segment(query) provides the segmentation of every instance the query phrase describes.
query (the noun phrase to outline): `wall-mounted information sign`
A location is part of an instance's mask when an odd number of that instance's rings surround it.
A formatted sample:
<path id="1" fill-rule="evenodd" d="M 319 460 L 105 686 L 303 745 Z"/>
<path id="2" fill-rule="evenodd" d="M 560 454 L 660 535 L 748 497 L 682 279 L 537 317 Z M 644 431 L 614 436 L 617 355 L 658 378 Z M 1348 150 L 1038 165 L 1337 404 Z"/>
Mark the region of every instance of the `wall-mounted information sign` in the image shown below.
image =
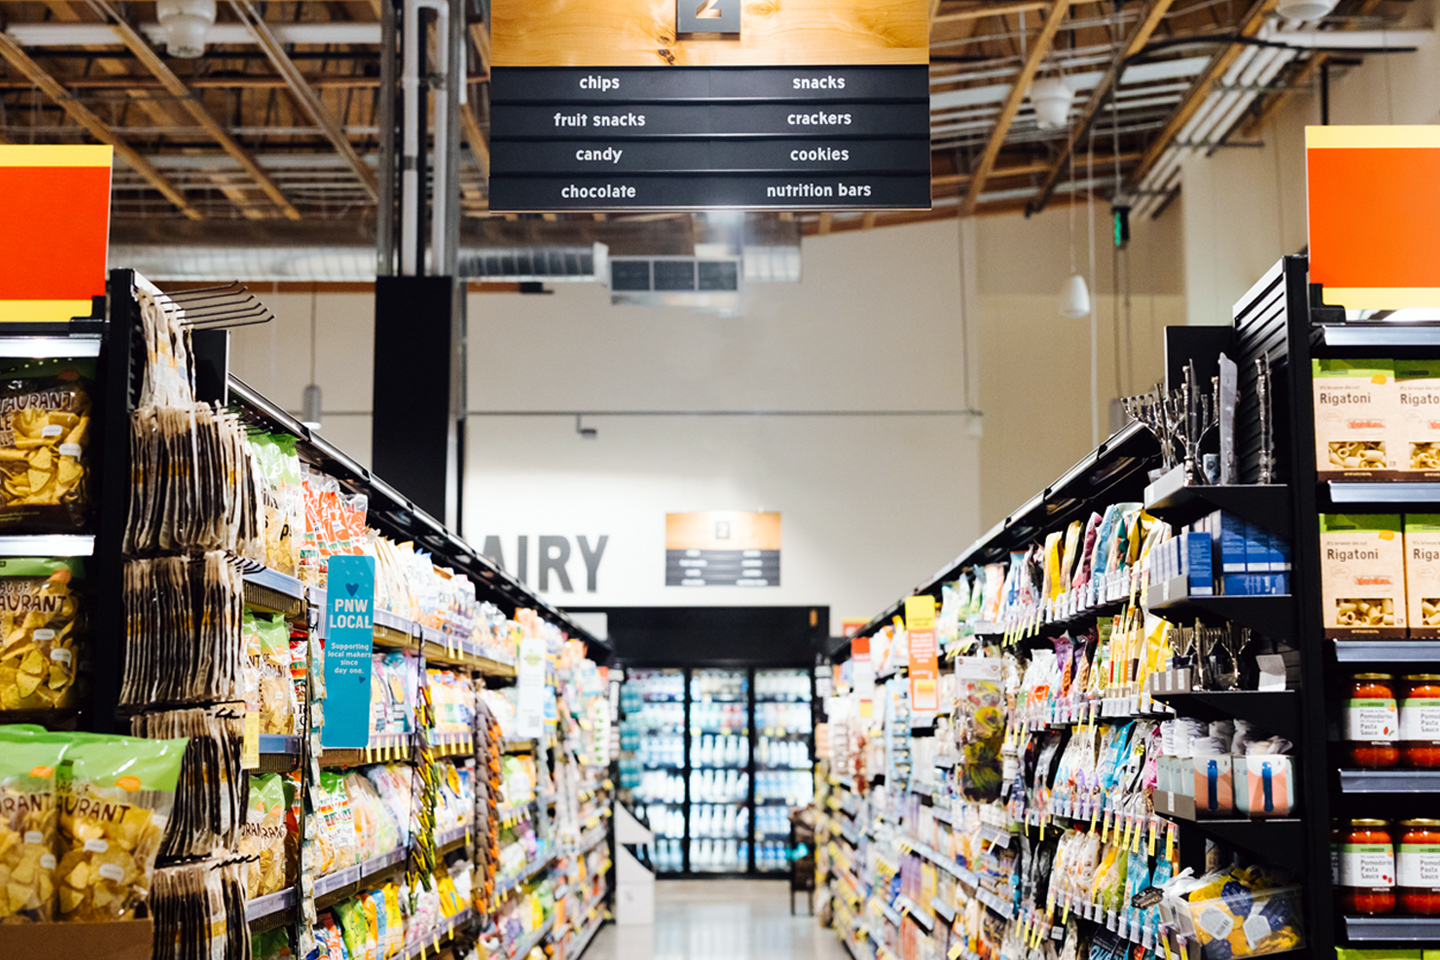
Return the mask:
<path id="1" fill-rule="evenodd" d="M 743 4 L 738 0 L 492 0 L 491 211 L 682 209 L 926 209 L 930 208 L 929 27 L 927 0 L 792 0 L 783 3 Z"/>
<path id="2" fill-rule="evenodd" d="M 776 587 L 780 586 L 780 512 L 709 511 L 705 512 L 667 514 L 666 533 L 666 585 L 692 587 L 715 586 Z"/>

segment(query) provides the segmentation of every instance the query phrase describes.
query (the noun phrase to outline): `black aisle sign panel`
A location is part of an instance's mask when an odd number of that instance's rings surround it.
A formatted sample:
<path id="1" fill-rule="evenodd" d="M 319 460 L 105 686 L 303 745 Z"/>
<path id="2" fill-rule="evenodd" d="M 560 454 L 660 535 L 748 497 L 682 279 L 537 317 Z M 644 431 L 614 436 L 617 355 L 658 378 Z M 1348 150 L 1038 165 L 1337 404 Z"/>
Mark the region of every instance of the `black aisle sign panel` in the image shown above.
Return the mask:
<path id="1" fill-rule="evenodd" d="M 490 208 L 495 211 L 742 208 L 751 209 L 913 209 L 930 207 L 929 80 L 926 66 L 593 68 L 496 67 L 492 73 Z"/>

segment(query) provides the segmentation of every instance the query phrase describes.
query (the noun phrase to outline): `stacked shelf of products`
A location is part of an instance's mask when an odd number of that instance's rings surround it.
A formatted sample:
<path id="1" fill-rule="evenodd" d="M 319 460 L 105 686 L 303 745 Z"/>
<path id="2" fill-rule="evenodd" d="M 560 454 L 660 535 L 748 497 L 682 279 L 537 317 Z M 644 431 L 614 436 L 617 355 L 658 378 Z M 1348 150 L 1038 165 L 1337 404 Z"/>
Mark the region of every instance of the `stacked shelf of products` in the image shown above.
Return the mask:
<path id="1" fill-rule="evenodd" d="M 0 344 L 0 354 L 14 353 L 5 436 L 32 461 L 21 492 L 13 470 L 0 515 L 11 556 L 0 584 L 29 614 L 13 624 L 25 647 L 0 654 L 0 719 L 134 735 L 91 741 L 36 737 L 35 728 L 0 727 L 0 737 L 68 751 L 99 800 L 131 803 L 116 839 L 134 854 L 111 863 L 98 839 L 55 868 L 63 883 L 24 911 L 25 921 L 105 920 L 143 925 L 159 956 L 308 957 L 524 956 L 542 944 L 557 958 L 577 958 L 606 914 L 610 850 L 609 705 L 604 660 L 609 651 L 333 446 L 223 370 L 208 379 L 228 388 L 212 398 L 195 389 L 206 337 L 226 334 L 200 328 L 209 314 L 233 310 L 244 289 L 169 297 L 127 270 L 110 275 L 107 323 L 83 322 Z M 325 748 L 326 561 L 342 554 L 373 558 L 375 586 L 369 719 L 355 730 L 365 747 Z M 519 737 L 516 681 L 521 647 L 543 653 L 539 736 Z M 90 828 L 63 816 L 55 836 L 24 844 L 65 854 L 66 837 L 90 838 Z M 43 794 L 49 785 L 4 776 L 0 790 Z M 16 831 L 27 824 L 7 816 L 0 828 Z"/>
<path id="2" fill-rule="evenodd" d="M 1430 703 L 1440 692 L 1433 637 L 1440 636 L 1432 538 L 1440 489 L 1426 472 L 1437 443 L 1424 407 L 1440 394 L 1436 327 L 1349 323 L 1308 287 L 1304 258 L 1285 258 L 1236 306 L 1233 327 L 1167 330 L 1167 390 L 1126 402 L 1134 421 L 861 631 L 862 641 L 839 651 L 817 792 L 821 811 L 818 866 L 842 940 L 856 957 L 1000 957 L 1045 948 L 1080 959 L 1186 955 L 1206 960 L 1293 952 L 1328 958 L 1335 948 L 1407 948 L 1434 941 L 1440 895 L 1440 822 L 1426 819 L 1440 734 Z M 909 668 L 923 669 L 931 640 L 940 651 L 939 711 L 915 710 Z"/>
<path id="3" fill-rule="evenodd" d="M 775 874 L 787 870 L 788 808 L 809 803 L 813 746 L 810 673 L 801 669 L 734 669 L 630 667 L 620 688 L 620 787 L 635 812 L 647 823 L 657 839 L 647 854 L 659 875 Z"/>

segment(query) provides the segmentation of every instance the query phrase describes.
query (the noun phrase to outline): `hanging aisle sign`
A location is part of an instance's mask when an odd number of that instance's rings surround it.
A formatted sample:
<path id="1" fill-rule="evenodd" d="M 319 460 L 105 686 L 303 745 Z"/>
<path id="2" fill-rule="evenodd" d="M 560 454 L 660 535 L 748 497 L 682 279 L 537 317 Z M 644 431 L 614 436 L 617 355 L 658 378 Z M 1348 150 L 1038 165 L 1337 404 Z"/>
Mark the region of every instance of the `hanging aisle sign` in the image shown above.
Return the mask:
<path id="1" fill-rule="evenodd" d="M 517 667 L 517 702 L 515 718 L 515 732 L 517 737 L 523 739 L 539 739 L 544 731 L 546 692 L 546 666 L 547 660 L 544 640 L 537 636 L 527 634 L 520 642 L 519 657 Z"/>
<path id="2" fill-rule="evenodd" d="M 1435 256 L 1428 239 L 1440 220 L 1440 125 L 1404 125 L 1396 126 L 1311 126 L 1306 128 L 1310 281 L 1323 285 L 1324 303 L 1358 310 L 1440 306 L 1440 257 Z"/>
<path id="3" fill-rule="evenodd" d="M 905 617 L 907 637 L 911 714 L 932 715 L 939 710 L 939 679 L 935 624 L 935 599 L 928 595 L 909 597 L 905 603 Z"/>
<path id="4" fill-rule="evenodd" d="M 0 145 L 0 299 L 0 322 L 61 322 L 92 316 L 92 297 L 105 295 L 113 147 L 106 145 Z"/>
<path id="5" fill-rule="evenodd" d="M 745 7 L 740 0 L 673 0 L 581 0 L 492 0 L 491 211 L 686 209 L 926 209 L 930 208 L 929 5 L 927 0 L 797 0 Z"/>
<path id="6" fill-rule="evenodd" d="M 326 628 L 324 651 L 325 699 L 321 744 L 325 749 L 362 749 L 368 746 L 374 633 L 374 558 L 362 556 L 333 556 L 327 561 Z"/>

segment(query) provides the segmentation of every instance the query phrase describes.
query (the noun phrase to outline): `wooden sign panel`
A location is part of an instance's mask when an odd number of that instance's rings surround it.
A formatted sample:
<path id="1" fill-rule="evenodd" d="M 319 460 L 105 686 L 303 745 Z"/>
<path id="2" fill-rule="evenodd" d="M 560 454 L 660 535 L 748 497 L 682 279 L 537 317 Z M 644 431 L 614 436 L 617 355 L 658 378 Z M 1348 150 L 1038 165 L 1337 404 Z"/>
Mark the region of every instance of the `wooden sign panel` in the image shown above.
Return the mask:
<path id="1" fill-rule="evenodd" d="M 930 207 L 928 8 L 927 0 L 606 0 L 494 0 L 492 5 L 491 168 L 490 207 L 494 211 L 748 209 L 909 209 Z"/>
<path id="2" fill-rule="evenodd" d="M 63 322 L 92 315 L 92 297 L 105 294 L 110 202 L 110 184 L 113 147 L 85 145 L 0 145 L 0 278 L 0 322 Z"/>

